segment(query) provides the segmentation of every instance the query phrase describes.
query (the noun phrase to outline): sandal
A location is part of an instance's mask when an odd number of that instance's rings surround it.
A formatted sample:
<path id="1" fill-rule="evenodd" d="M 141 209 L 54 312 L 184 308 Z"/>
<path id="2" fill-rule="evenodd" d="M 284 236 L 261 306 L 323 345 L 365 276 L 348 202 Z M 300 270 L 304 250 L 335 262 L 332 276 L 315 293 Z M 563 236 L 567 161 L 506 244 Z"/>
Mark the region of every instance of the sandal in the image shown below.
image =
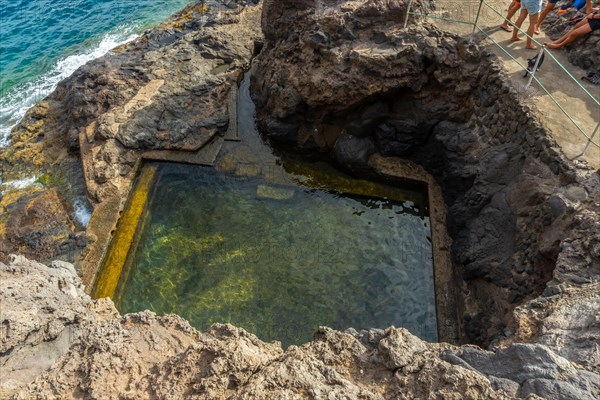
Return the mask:
<path id="1" fill-rule="evenodd" d="M 500 28 L 505 31 L 510 33 L 511 31 L 512 33 L 512 28 L 510 27 L 506 27 L 501 25 Z"/>

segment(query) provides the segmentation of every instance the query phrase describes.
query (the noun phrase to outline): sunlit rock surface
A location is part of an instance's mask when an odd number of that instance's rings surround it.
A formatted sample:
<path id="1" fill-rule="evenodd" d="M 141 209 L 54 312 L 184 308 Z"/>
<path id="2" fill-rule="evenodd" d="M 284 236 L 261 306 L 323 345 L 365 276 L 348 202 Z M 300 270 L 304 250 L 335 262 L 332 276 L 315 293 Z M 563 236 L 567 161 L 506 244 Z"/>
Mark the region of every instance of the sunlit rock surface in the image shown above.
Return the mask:
<path id="1" fill-rule="evenodd" d="M 0 395 L 17 399 L 89 398 L 100 399 L 133 398 L 140 399 L 163 398 L 177 399 L 202 398 L 322 398 L 333 397 L 343 399 L 507 399 L 537 395 L 547 399 L 595 399 L 600 393 L 599 376 L 580 369 L 542 345 L 517 344 L 495 352 L 484 351 L 473 346 L 456 347 L 446 344 L 428 344 L 402 329 L 339 332 L 326 328 L 318 329 L 312 342 L 282 350 L 278 342 L 265 343 L 243 330 L 229 325 L 216 324 L 204 332 L 195 331 L 185 320 L 173 315 L 160 317 L 148 311 L 120 316 L 109 299 L 93 301 L 83 293 L 81 282 L 70 263 L 55 263 L 47 266 L 19 257 L 12 257 L 8 265 L 0 263 L 0 317 L 2 324 Z"/>

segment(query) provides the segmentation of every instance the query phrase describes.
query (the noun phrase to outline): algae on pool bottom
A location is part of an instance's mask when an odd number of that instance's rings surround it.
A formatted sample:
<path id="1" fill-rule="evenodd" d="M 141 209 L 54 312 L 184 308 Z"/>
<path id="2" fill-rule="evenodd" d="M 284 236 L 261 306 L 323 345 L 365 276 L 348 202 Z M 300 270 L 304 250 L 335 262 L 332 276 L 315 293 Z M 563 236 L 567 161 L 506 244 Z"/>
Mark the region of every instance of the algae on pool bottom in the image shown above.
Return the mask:
<path id="1" fill-rule="evenodd" d="M 433 274 L 429 222 L 418 205 L 412 202 L 338 193 L 300 185 L 280 187 L 260 178 L 240 178 L 218 172 L 211 168 L 176 164 L 158 163 L 146 167 L 156 169 L 151 198 L 145 209 L 115 294 L 116 305 L 122 313 L 151 309 L 159 314 L 178 313 L 200 330 L 216 322 L 229 322 L 253 332 L 262 340 L 280 340 L 284 346 L 308 341 L 317 327 L 324 325 L 339 329 L 402 326 L 431 341 L 437 340 Z M 415 199 L 423 194 L 406 192 L 406 198 Z M 336 183 L 332 177 L 327 184 Z M 349 177 L 342 181 L 347 186 Z"/>

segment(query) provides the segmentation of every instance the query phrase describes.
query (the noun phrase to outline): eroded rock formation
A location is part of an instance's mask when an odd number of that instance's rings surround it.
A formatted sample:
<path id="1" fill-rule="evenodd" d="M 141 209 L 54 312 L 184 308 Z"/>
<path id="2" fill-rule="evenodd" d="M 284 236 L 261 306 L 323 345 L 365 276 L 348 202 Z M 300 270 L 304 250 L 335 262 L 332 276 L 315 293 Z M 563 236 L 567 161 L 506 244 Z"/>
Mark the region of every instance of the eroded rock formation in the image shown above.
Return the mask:
<path id="1" fill-rule="evenodd" d="M 260 10 L 252 1 L 239 0 L 222 9 L 213 9 L 201 2 L 191 4 L 161 25 L 138 38 L 85 65 L 59 84 L 55 91 L 32 108 L 11 134 L 11 145 L 0 149 L 1 176 L 4 181 L 33 176 L 43 178 L 37 188 L 57 188 L 62 202 L 67 205 L 72 185 L 78 186 L 79 195 L 86 195 L 97 210 L 101 203 L 107 210 L 102 217 L 98 211 L 97 217 L 105 220 L 100 231 L 111 231 L 114 227 L 113 217 L 126 197 L 141 158 L 169 159 L 187 152 L 188 158 L 217 135 L 226 133 L 229 125 L 230 98 L 235 95 L 234 87 L 252 57 L 255 39 L 260 36 L 259 22 Z M 36 259 L 49 261 L 58 257 L 68 260 L 74 260 L 72 253 L 58 242 L 53 246 L 38 248 L 30 246 L 28 254 Z M 0 260 L 12 252 L 22 252 L 20 245 L 0 229 Z M 0 226 L 9 226 L 16 211 L 7 206 L 2 213 Z M 11 205 L 20 196 L 27 196 L 32 190 L 28 189 L 12 192 Z M 44 235 L 45 226 L 41 223 L 31 227 L 40 235 Z M 96 241 L 96 231 L 87 240 Z"/>
<path id="2" fill-rule="evenodd" d="M 120 316 L 109 299 L 92 301 L 83 291 L 81 281 L 71 264 L 57 262 L 47 266 L 14 256 L 8 265 L 0 263 L 0 305 L 2 326 L 0 395 L 16 399 L 88 398 L 93 399 L 130 398 L 140 399 L 161 398 L 177 399 L 212 398 L 268 399 L 279 398 L 402 399 L 508 399 L 520 397 L 537 398 L 534 394 L 550 399 L 594 399 L 600 394 L 600 376 L 580 369 L 543 346 L 535 344 L 516 344 L 494 353 L 471 346 L 459 348 L 451 345 L 425 343 L 404 329 L 395 329 L 339 332 L 326 328 L 317 330 L 314 340 L 301 346 L 291 346 L 285 351 L 276 343 L 265 343 L 241 329 L 228 325 L 216 324 L 203 333 L 196 331 L 185 320 L 173 315 L 159 317 L 149 311 Z"/>
<path id="3" fill-rule="evenodd" d="M 448 208 L 448 231 L 454 242 L 452 250 L 455 267 L 464 283 L 463 300 L 464 334 L 469 341 L 487 345 L 515 335 L 522 341 L 542 341 L 573 361 L 598 369 L 599 326 L 597 318 L 600 306 L 595 296 L 600 270 L 598 224 L 600 220 L 600 176 L 584 164 L 576 165 L 567 160 L 528 106 L 523 105 L 495 58 L 469 39 L 445 33 L 430 25 L 418 25 L 403 29 L 403 13 L 377 12 L 383 1 L 306 1 L 291 8 L 288 1 L 266 1 L 263 12 L 264 48 L 253 64 L 252 88 L 261 127 L 273 140 L 283 141 L 301 148 L 331 152 L 341 166 L 355 171 L 368 170 L 370 154 L 403 157 L 423 165 L 441 185 Z M 573 318 L 565 317 L 564 305 L 568 303 L 575 311 Z M 556 315 L 545 314 L 556 306 Z M 574 317 L 589 312 L 589 318 Z M 276 27 L 287 25 L 286 32 Z"/>
<path id="4" fill-rule="evenodd" d="M 39 185 L 5 194 L 1 200 L 0 236 L 0 290 L 0 397 L 29 398 L 270 398 L 287 397 L 497 399 L 540 396 L 552 399 L 593 399 L 599 397 L 600 287 L 600 176 L 585 165 L 568 162 L 527 107 L 523 106 L 493 57 L 481 51 L 475 43 L 422 24 L 403 30 L 405 1 L 279 0 L 265 2 L 262 26 L 265 35 L 263 51 L 254 64 L 252 78 L 260 125 L 275 140 L 287 141 L 305 149 L 331 152 L 342 167 L 358 173 L 385 170 L 386 161 L 407 158 L 424 166 L 441 184 L 449 211 L 448 225 L 463 308 L 465 338 L 493 349 L 425 343 L 403 329 L 338 332 L 322 327 L 312 342 L 283 351 L 277 344 L 265 344 L 249 333 L 228 325 L 216 325 L 202 334 L 177 316 L 158 317 L 149 311 L 120 317 L 109 300 L 90 300 L 71 264 L 58 262 L 46 266 L 7 254 L 18 251 L 38 260 L 70 259 L 99 239 L 77 227 L 66 199 L 66 181 L 87 190 L 96 208 L 118 213 L 141 156 L 169 159 L 175 154 L 192 154 L 211 138 L 226 134 L 232 95 L 243 66 L 249 62 L 259 32 L 258 7 L 236 8 L 231 0 L 231 11 L 206 15 L 204 6 L 195 3 L 153 31 L 78 70 L 44 101 L 35 106 L 13 133 L 13 145 L 0 151 L 3 179 L 42 174 Z M 114 221 L 98 226 L 108 237 Z"/>

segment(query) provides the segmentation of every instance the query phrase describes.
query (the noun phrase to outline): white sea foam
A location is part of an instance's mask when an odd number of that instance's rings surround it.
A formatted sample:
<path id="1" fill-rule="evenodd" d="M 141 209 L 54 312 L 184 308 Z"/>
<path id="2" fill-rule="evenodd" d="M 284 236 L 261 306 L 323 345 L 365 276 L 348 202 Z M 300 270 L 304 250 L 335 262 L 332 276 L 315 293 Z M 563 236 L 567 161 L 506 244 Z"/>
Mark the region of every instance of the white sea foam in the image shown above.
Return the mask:
<path id="1" fill-rule="evenodd" d="M 92 209 L 87 201 L 83 198 L 79 198 L 74 201 L 73 205 L 74 209 L 73 216 L 76 222 L 80 224 L 83 227 L 87 227 L 91 218 L 92 213 Z"/>
<path id="2" fill-rule="evenodd" d="M 0 187 L 7 187 L 18 190 L 23 189 L 34 184 L 37 181 L 38 177 L 34 176 L 35 177 L 25 178 L 23 179 L 4 182 L 0 180 Z M 4 192 L 0 190 L 0 193 Z"/>
<path id="3" fill-rule="evenodd" d="M 0 98 L 0 138 L 0 147 L 7 146 L 10 141 L 9 137 L 11 129 L 22 119 L 28 109 L 36 102 L 42 99 L 52 92 L 60 81 L 68 77 L 80 67 L 88 62 L 104 55 L 112 49 L 120 45 L 128 42 L 138 37 L 131 27 L 122 29 L 118 32 L 106 34 L 98 45 L 82 53 L 68 56 L 58 61 L 48 72 L 28 83 L 15 87 L 8 93 Z"/>

